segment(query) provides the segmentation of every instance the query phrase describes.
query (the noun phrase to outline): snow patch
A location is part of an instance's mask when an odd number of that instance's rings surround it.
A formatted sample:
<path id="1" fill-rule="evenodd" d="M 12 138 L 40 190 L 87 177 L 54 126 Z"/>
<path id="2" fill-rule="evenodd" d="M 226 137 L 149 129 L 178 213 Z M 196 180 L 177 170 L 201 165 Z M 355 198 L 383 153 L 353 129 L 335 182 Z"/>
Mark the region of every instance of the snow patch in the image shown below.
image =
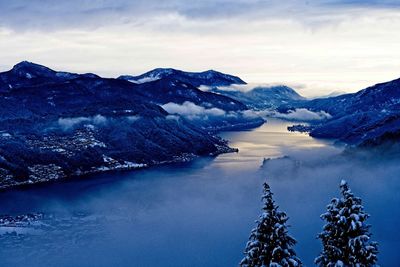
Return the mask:
<path id="1" fill-rule="evenodd" d="M 137 84 L 141 84 L 150 82 L 159 80 L 160 78 L 157 76 L 151 77 L 153 76 L 148 76 L 150 77 L 144 77 L 140 79 L 134 80 L 136 79 L 130 79 L 127 81 Z"/>

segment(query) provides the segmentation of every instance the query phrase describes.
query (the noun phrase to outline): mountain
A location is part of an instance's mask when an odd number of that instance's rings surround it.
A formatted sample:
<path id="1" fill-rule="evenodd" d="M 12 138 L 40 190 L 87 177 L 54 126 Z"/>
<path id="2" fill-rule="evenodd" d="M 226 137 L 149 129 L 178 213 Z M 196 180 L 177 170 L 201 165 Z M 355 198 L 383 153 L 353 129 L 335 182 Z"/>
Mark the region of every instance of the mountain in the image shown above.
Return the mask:
<path id="1" fill-rule="evenodd" d="M 249 115 L 246 111 L 250 108 L 241 102 L 230 97 L 212 92 L 203 91 L 197 88 L 201 85 L 205 85 L 210 86 L 219 84 L 244 83 L 240 78 L 214 71 L 209 71 L 198 73 L 194 73 L 171 69 L 156 69 L 147 73 L 132 79 L 132 76 L 120 76 L 118 80 L 130 81 L 136 94 L 150 102 L 162 106 L 167 109 L 172 114 L 182 116 L 203 129 L 210 131 L 215 131 L 239 129 L 252 128 L 262 125 L 265 121 L 260 117 L 253 114 Z"/>
<path id="2" fill-rule="evenodd" d="M 204 92 L 200 90 L 193 84 L 179 80 L 178 78 L 191 77 L 191 81 L 195 84 L 202 80 L 208 84 L 215 82 L 218 77 L 225 77 L 223 81 L 230 79 L 233 81 L 240 78 L 229 75 L 213 71 L 209 71 L 201 73 L 192 73 L 169 69 L 156 69 L 157 71 L 148 72 L 152 74 L 158 73 L 160 75 L 159 79 L 144 83 L 129 83 L 133 94 L 138 98 L 157 105 L 162 105 L 170 103 L 181 104 L 189 102 L 206 109 L 214 109 L 216 108 L 228 113 L 235 113 L 228 116 L 202 116 L 200 120 L 192 120 L 192 122 L 209 131 L 215 131 L 232 129 L 237 128 L 247 128 L 259 126 L 265 121 L 259 117 L 250 117 L 242 115 L 243 111 L 248 110 L 247 106 L 242 103 L 231 98 L 210 92 Z M 5 92 L 25 86 L 43 86 L 47 84 L 67 82 L 78 78 L 101 79 L 99 76 L 90 73 L 82 74 L 55 71 L 44 66 L 29 62 L 24 61 L 14 66 L 10 71 L 2 73 L 0 81 L 0 92 Z M 123 79 L 114 79 L 114 84 L 118 81 L 128 83 Z M 207 81 L 208 76 L 211 80 Z"/>
<path id="3" fill-rule="evenodd" d="M 281 85 L 283 86 L 257 87 L 248 91 L 242 91 L 236 90 L 229 88 L 226 89 L 216 88 L 211 89 L 211 93 L 212 92 L 227 96 L 241 102 L 254 109 L 269 109 L 278 107 L 282 105 L 299 101 L 307 100 L 300 95 L 293 89 L 289 87 Z"/>
<path id="4" fill-rule="evenodd" d="M 8 71 L 0 73 L 0 189 L 21 185 L 32 184 L 98 172 L 111 170 L 139 168 L 164 163 L 186 161 L 201 155 L 212 155 L 233 151 L 224 141 L 183 117 L 172 116 L 142 93 L 143 87 L 121 79 L 105 79 L 93 74 L 77 74 L 65 72 L 58 72 L 37 64 L 26 62 L 21 62 Z M 238 107 L 244 106 L 237 103 Z"/>
<path id="5" fill-rule="evenodd" d="M 334 97 L 346 94 L 346 92 L 342 91 L 334 91 L 328 94 L 315 97 L 312 99 L 316 99 L 325 98 Z"/>
<path id="6" fill-rule="evenodd" d="M 397 141 L 400 134 L 400 79 L 378 84 L 355 93 L 342 95 L 334 97 L 313 100 L 299 104 L 293 107 L 299 107 L 306 108 L 313 111 L 324 111 L 332 115 L 332 119 L 324 122 L 320 125 L 315 125 L 310 133 L 313 137 L 331 138 L 336 138 L 347 143 L 356 145 L 371 144 L 378 144 L 388 141 Z"/>
<path id="7" fill-rule="evenodd" d="M 301 106 L 315 110 L 323 110 L 329 113 L 335 117 L 341 117 L 356 112 L 377 111 L 394 109 L 394 111 L 400 102 L 400 78 L 389 82 L 377 84 L 355 93 L 342 95 L 334 97 L 323 98 L 315 99 L 303 104 Z"/>
<path id="8" fill-rule="evenodd" d="M 247 106 L 240 102 L 229 97 L 228 97 L 210 92 L 205 92 L 199 89 L 192 84 L 170 77 L 162 78 L 157 80 L 141 84 L 138 84 L 134 86 L 135 93 L 139 94 L 153 102 L 162 105 L 170 102 L 182 104 L 186 101 L 192 102 L 199 106 L 219 108 L 228 111 L 233 111 L 246 110 Z"/>
<path id="9" fill-rule="evenodd" d="M 158 68 L 138 76 L 123 75 L 117 78 L 129 81 L 138 85 L 143 94 L 146 94 L 154 100 L 158 100 L 160 104 L 165 104 L 166 100 L 172 98 L 169 96 L 175 96 L 179 95 L 179 99 L 178 103 L 182 103 L 186 100 L 202 106 L 211 104 L 212 106 L 226 110 L 237 110 L 274 108 L 283 104 L 296 101 L 306 100 L 294 90 L 286 86 L 257 87 L 249 91 L 245 92 L 234 90 L 229 88 L 225 90 L 217 87 L 224 87 L 232 85 L 243 85 L 247 83 L 238 77 L 211 70 L 203 72 L 186 72 L 179 70 L 168 68 Z M 210 88 L 208 92 L 197 89 L 201 86 L 206 86 Z M 205 95 L 211 101 L 207 102 L 203 100 Z M 216 94 L 220 95 L 217 98 Z"/>
<path id="10" fill-rule="evenodd" d="M 139 84 L 166 78 L 174 79 L 198 87 L 202 85 L 207 86 L 222 86 L 236 84 L 247 84 L 238 77 L 226 74 L 212 70 L 201 72 L 187 72 L 170 68 L 158 68 L 138 76 L 124 75 L 117 78 L 122 79 L 130 81 L 130 82 Z"/>

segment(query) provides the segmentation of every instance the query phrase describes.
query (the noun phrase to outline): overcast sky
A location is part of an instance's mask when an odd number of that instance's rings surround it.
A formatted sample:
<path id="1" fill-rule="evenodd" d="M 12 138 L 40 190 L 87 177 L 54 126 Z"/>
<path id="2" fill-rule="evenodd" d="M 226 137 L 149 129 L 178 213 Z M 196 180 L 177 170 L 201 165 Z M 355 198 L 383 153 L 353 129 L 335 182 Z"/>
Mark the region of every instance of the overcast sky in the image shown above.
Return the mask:
<path id="1" fill-rule="evenodd" d="M 113 77 L 122 74 L 138 74 L 156 67 L 171 67 L 191 71 L 214 69 L 236 75 L 251 83 L 282 83 L 292 86 L 306 96 L 320 95 L 336 91 L 352 92 L 373 84 L 390 80 L 400 77 L 400 0 L 326 0 L 320 1 L 286 0 L 238 0 L 234 1 L 222 0 L 91 0 L 85 1 L 71 0 L 67 1 L 49 0 L 0 0 L 0 70 L 7 70 L 22 59 L 49 66 L 54 69 L 78 72 L 93 72 L 106 77 Z"/>

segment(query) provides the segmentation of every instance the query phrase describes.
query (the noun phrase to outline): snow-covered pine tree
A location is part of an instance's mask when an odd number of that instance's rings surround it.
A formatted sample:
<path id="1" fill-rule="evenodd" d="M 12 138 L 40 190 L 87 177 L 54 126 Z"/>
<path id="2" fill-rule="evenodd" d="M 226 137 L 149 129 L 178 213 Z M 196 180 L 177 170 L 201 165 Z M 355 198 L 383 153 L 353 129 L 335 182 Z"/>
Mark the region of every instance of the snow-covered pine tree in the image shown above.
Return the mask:
<path id="1" fill-rule="evenodd" d="M 340 187 L 342 196 L 340 199 L 336 198 L 332 199 L 331 203 L 327 207 L 327 212 L 320 216 L 326 223 L 323 228 L 323 232 L 318 235 L 322 242 L 323 249 L 320 255 L 315 259 L 315 263 L 320 266 L 329 267 L 339 267 L 343 266 L 360 267 L 375 266 L 377 259 L 377 255 L 378 251 L 376 242 L 369 241 L 371 236 L 369 230 L 370 226 L 365 222 L 369 216 L 364 210 L 361 199 L 355 196 L 349 188 L 347 182 L 342 180 Z"/>
<path id="2" fill-rule="evenodd" d="M 257 226 L 252 231 L 244 252 L 245 256 L 240 263 L 240 266 L 245 267 L 289 267 L 302 266 L 301 262 L 294 251 L 293 247 L 297 241 L 288 234 L 287 223 L 288 218 L 285 212 L 278 211 L 278 207 L 273 200 L 273 195 L 268 184 L 264 182 L 264 192 L 262 198 L 264 205 L 262 214 L 257 222 Z"/>

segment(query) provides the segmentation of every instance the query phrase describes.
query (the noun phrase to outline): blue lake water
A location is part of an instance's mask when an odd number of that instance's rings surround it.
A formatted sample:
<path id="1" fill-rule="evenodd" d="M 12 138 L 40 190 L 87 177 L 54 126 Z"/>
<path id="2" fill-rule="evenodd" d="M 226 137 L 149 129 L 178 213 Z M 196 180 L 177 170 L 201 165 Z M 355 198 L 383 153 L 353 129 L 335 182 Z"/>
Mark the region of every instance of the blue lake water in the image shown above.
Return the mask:
<path id="1" fill-rule="evenodd" d="M 167 166 L 139 171 L 105 174 L 80 181 L 76 180 L 21 190 L 0 193 L 0 214 L 22 214 L 32 212 L 43 212 L 44 218 L 39 226 L 21 229 L 0 228 L 0 266 L 58 266 L 86 266 L 192 266 L 237 266 L 250 232 L 260 212 L 261 185 L 267 178 L 280 208 L 289 214 L 290 233 L 299 241 L 295 248 L 305 265 L 311 266 L 320 249 L 320 244 L 316 237 L 323 224 L 319 217 L 332 197 L 339 196 L 338 186 L 341 179 L 346 178 L 355 194 L 363 198 L 366 210 L 371 216 L 373 239 L 380 243 L 380 265 L 385 266 L 399 266 L 400 234 L 396 227 L 400 224 L 400 165 L 398 160 L 382 160 L 379 154 L 365 160 L 336 157 L 343 149 L 331 146 L 331 142 L 317 140 L 303 134 L 291 133 L 286 130 L 287 122 L 271 120 L 266 124 L 254 130 L 222 133 L 222 137 L 231 141 L 231 146 L 240 148 L 239 153 L 221 155 L 216 158 L 201 158 L 191 163 Z M 263 158 L 274 158 L 289 155 L 294 161 L 272 160 L 261 169 Z"/>

